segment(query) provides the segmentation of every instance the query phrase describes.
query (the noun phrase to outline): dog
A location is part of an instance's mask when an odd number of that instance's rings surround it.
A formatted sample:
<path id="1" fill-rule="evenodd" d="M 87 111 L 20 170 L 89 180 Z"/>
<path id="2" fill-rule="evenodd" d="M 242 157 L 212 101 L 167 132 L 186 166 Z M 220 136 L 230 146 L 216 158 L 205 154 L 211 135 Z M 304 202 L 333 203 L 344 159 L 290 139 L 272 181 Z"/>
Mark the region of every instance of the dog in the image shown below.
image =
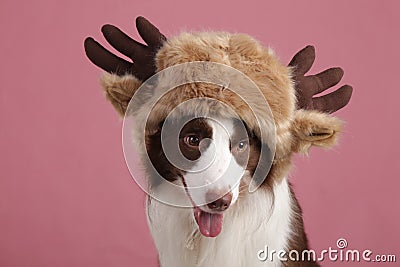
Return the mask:
<path id="1" fill-rule="evenodd" d="M 146 208 L 148 224 L 158 252 L 159 262 L 161 267 L 214 266 L 320 266 L 312 259 L 287 257 L 293 250 L 299 254 L 308 249 L 308 243 L 304 228 L 301 209 L 288 179 L 294 153 L 306 153 L 311 146 L 330 147 L 336 143 L 342 126 L 341 121 L 327 113 L 315 110 L 298 109 L 293 79 L 295 69 L 282 65 L 270 48 L 266 48 L 250 36 L 220 32 L 204 32 L 200 33 L 184 33 L 163 43 L 154 54 L 156 70 L 162 74 L 151 78 L 145 82 L 132 74 L 104 74 L 101 82 L 107 97 L 121 114 L 134 119 L 133 129 L 127 129 L 127 135 L 134 144 L 144 167 L 148 192 Z M 223 82 L 211 84 L 193 79 L 191 83 L 178 82 L 178 86 L 171 86 L 179 77 L 192 78 L 200 72 Z M 87 48 L 88 57 L 98 63 Z M 199 63 L 190 69 L 186 64 Z M 257 87 L 256 93 L 251 90 L 252 85 Z M 212 67 L 201 62 L 217 64 Z M 231 76 L 226 68 L 233 69 Z M 264 174 L 255 179 L 256 173 Z M 269 257 L 259 257 L 265 253 Z"/>

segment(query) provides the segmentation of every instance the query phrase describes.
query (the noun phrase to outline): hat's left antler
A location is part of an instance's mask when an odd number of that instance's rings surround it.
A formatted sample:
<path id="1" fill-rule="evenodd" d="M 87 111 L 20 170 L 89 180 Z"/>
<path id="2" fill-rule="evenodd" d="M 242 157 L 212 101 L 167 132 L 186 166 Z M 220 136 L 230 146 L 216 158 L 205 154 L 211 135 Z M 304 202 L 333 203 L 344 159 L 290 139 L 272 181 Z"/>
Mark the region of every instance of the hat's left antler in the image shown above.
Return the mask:
<path id="1" fill-rule="evenodd" d="M 136 20 L 136 27 L 141 37 L 147 45 L 142 44 L 131 38 L 115 26 L 111 25 L 104 25 L 101 30 L 107 41 L 117 50 L 129 58 L 134 62 L 129 62 L 110 52 L 92 38 L 90 37 L 85 40 L 84 45 L 86 54 L 91 61 L 97 66 L 110 73 L 113 73 L 118 75 L 131 74 L 140 80 L 144 81 L 155 73 L 156 69 L 154 57 L 158 50 L 166 40 L 166 38 L 156 27 L 143 17 L 138 17 Z"/>
<path id="2" fill-rule="evenodd" d="M 297 99 L 297 106 L 299 109 L 314 110 L 330 113 L 332 113 L 342 108 L 348 104 L 352 94 L 352 87 L 348 85 L 344 85 L 335 91 L 319 97 L 314 97 L 314 95 L 321 93 L 334 86 L 339 83 L 342 78 L 344 73 L 341 68 L 331 68 L 314 75 L 305 76 L 305 73 L 310 70 L 315 59 L 315 48 L 312 46 L 307 46 L 295 55 L 289 64 L 294 70 L 294 76 Z"/>

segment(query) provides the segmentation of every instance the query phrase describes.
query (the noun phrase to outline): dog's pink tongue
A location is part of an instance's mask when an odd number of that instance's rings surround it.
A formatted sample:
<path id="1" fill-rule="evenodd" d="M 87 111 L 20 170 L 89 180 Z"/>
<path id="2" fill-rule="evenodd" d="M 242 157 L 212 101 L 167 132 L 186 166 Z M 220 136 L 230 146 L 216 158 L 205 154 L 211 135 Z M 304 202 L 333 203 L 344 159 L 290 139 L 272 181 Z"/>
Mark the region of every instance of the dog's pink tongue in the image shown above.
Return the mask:
<path id="1" fill-rule="evenodd" d="M 194 213 L 196 221 L 202 234 L 207 237 L 215 237 L 220 234 L 221 230 L 222 230 L 223 216 L 222 214 L 213 214 L 205 212 L 196 207 L 194 210 Z"/>

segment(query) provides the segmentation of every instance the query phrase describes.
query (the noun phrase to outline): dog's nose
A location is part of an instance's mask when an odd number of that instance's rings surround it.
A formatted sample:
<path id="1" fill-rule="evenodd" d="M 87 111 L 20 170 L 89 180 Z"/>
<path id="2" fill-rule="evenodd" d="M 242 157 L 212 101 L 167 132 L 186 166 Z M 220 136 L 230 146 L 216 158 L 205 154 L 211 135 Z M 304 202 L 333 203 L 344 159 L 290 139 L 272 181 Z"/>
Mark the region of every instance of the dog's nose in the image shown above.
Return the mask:
<path id="1" fill-rule="evenodd" d="M 219 198 L 215 200 L 216 197 L 218 197 L 218 192 L 214 191 L 208 191 L 206 195 L 206 199 L 207 201 L 210 200 L 210 203 L 207 204 L 208 208 L 209 208 L 214 211 L 223 211 L 227 209 L 230 205 L 232 200 L 232 193 L 230 193 L 230 192 Z"/>

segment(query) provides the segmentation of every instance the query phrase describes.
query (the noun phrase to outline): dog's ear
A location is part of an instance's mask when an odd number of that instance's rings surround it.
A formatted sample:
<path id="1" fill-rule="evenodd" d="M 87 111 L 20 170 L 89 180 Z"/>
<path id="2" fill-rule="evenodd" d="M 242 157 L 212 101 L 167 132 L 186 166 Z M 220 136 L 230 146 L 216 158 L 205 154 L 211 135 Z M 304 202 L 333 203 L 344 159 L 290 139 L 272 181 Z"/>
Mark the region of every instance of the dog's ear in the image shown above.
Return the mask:
<path id="1" fill-rule="evenodd" d="M 293 152 L 302 153 L 308 153 L 310 146 L 315 146 L 327 148 L 331 147 L 336 144 L 343 125 L 341 120 L 328 114 L 313 110 L 304 110 L 300 109 L 295 111 L 294 118 L 291 129 L 294 140 L 292 148 Z"/>

